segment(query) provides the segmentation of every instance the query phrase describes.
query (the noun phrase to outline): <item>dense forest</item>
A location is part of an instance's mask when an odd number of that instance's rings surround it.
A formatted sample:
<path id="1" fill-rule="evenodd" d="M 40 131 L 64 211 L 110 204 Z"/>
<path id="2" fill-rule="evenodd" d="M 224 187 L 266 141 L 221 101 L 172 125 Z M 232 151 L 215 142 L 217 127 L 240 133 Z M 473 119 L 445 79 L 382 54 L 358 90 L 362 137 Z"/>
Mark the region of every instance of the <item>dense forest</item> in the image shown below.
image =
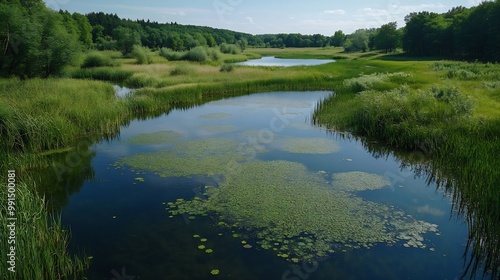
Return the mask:
<path id="1" fill-rule="evenodd" d="M 0 76 L 45 77 L 59 74 L 66 65 L 74 64 L 77 55 L 88 49 L 109 50 L 119 50 L 125 55 L 133 51 L 135 45 L 143 46 L 155 50 L 166 48 L 176 51 L 186 51 L 198 46 L 213 47 L 223 45 L 233 45 L 242 50 L 248 47 L 272 47 L 276 48 L 297 47 L 344 47 L 346 52 L 377 50 L 392 52 L 401 47 L 407 54 L 421 56 L 447 56 L 462 59 L 476 59 L 484 61 L 500 61 L 500 1 L 484 2 L 478 6 L 470 8 L 456 7 L 443 14 L 427 12 L 411 13 L 405 17 L 406 25 L 399 29 L 394 21 L 377 28 L 357 30 L 351 34 L 345 34 L 342 30 L 335 31 L 333 36 L 292 34 L 275 34 L 255 35 L 214 28 L 179 24 L 174 22 L 164 23 L 141 20 L 120 19 L 116 14 L 92 13 L 84 15 L 65 11 L 54 11 L 47 8 L 42 0 L 0 0 Z"/>

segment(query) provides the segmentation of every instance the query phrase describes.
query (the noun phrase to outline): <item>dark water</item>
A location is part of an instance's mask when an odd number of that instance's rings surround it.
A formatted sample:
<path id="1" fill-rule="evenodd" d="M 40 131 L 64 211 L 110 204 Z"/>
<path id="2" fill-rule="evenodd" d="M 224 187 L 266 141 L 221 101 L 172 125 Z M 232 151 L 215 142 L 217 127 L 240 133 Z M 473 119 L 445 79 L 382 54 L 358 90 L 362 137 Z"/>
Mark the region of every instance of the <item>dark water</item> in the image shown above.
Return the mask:
<path id="1" fill-rule="evenodd" d="M 280 67 L 301 66 L 311 66 L 324 64 L 328 63 L 335 62 L 335 60 L 321 59 L 286 59 L 276 58 L 272 56 L 264 57 L 258 59 L 254 59 L 239 63 L 235 63 L 235 65 L 250 66 L 276 66 Z"/>
<path id="2" fill-rule="evenodd" d="M 71 228 L 70 250 L 94 256 L 88 276 L 91 279 L 459 279 L 464 268 L 463 256 L 467 239 L 467 224 L 453 213 L 451 199 L 433 185 L 413 173 L 392 156 L 375 157 L 365 149 L 359 141 L 341 137 L 341 135 L 312 125 L 310 119 L 318 101 L 328 96 L 331 92 L 278 92 L 257 94 L 211 102 L 188 110 L 176 110 L 155 119 L 133 121 L 122 129 L 119 139 L 92 145 L 90 156 L 83 157 L 91 170 L 84 173 L 84 179 L 67 180 L 68 190 L 67 197 L 59 200 L 63 224 Z M 266 142 L 267 152 L 256 156 L 261 160 L 287 160 L 301 163 L 313 172 L 324 171 L 330 173 L 361 171 L 385 176 L 392 183 L 383 189 L 359 193 L 363 199 L 393 206 L 418 219 L 438 225 L 439 235 L 427 232 L 424 236 L 428 249 L 406 248 L 401 242 L 391 246 L 379 244 L 369 249 L 351 249 L 334 253 L 313 263 L 290 263 L 267 250 L 242 248 L 240 239 L 234 238 L 229 230 L 218 227 L 210 217 L 189 220 L 181 216 L 170 218 L 164 203 L 180 198 L 189 199 L 195 197 L 197 188 L 213 183 L 214 179 L 201 176 L 165 178 L 146 171 L 132 171 L 126 168 L 116 168 L 113 164 L 124 157 L 171 148 L 169 144 L 140 145 L 129 143 L 128 139 L 141 134 L 162 131 L 174 131 L 183 135 L 183 140 L 226 137 L 245 142 L 240 133 L 250 131 L 272 131 L 270 121 L 277 118 L 288 120 L 283 128 L 273 133 L 273 139 Z M 341 148 L 338 152 L 326 154 L 295 154 L 278 149 L 277 142 L 288 137 L 323 138 L 336 141 Z M 198 249 L 199 242 L 193 237 L 195 233 L 207 238 L 206 247 L 215 251 L 210 254 Z M 216 268 L 221 272 L 214 277 L 210 272 Z"/>

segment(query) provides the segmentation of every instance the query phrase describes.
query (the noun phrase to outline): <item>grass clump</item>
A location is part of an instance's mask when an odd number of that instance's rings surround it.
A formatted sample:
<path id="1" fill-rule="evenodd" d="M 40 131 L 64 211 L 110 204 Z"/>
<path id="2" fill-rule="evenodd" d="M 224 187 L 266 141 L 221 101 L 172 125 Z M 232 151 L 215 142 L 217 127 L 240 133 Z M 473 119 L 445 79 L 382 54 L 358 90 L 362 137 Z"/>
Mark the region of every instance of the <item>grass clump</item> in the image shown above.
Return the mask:
<path id="1" fill-rule="evenodd" d="M 153 61 L 151 56 L 151 52 L 148 47 L 143 47 L 138 45 L 134 45 L 133 50 L 131 54 L 131 56 L 135 58 L 138 64 L 151 64 Z"/>
<path id="2" fill-rule="evenodd" d="M 6 270 L 8 263 L 7 248 L 1 252 L 0 260 L 3 265 L 2 271 L 3 279 L 9 280 L 20 279 L 76 279 L 84 279 L 85 271 L 89 266 L 91 258 L 73 256 L 67 253 L 67 249 L 69 238 L 68 232 L 61 227 L 61 219 L 48 214 L 44 199 L 39 197 L 35 192 L 33 187 L 23 183 L 18 183 L 16 186 L 16 215 L 17 221 L 15 222 L 16 230 L 16 243 L 8 246 L 15 246 L 16 250 L 16 260 L 15 273 Z M 6 219 L 12 217 L 8 215 L 7 203 L 2 203 L 0 211 L 0 222 L 6 226 L 11 222 Z M 8 231 L 5 229 L 0 232 L 0 243 L 8 245 Z M 0 189 L 0 195 L 7 198 L 7 188 L 5 187 Z M 4 177 L 2 181 L 8 181 Z"/>
<path id="3" fill-rule="evenodd" d="M 362 75 L 356 78 L 352 78 L 344 80 L 343 85 L 347 90 L 354 92 L 359 92 L 372 89 L 376 89 L 378 90 L 391 88 L 390 82 L 393 78 L 395 80 L 399 78 L 404 78 L 410 75 L 405 73 L 399 72 L 395 73 L 375 73 L 368 75 Z"/>
<path id="4" fill-rule="evenodd" d="M 95 68 L 80 69 L 74 70 L 69 73 L 69 77 L 77 79 L 86 79 L 106 81 L 117 82 L 122 82 L 133 75 L 133 72 L 121 69 L 114 67 L 99 67 Z"/>
<path id="5" fill-rule="evenodd" d="M 87 68 L 102 67 L 111 66 L 109 67 L 117 66 L 117 63 L 110 58 L 106 56 L 100 52 L 89 52 L 91 53 L 87 54 L 81 66 L 81 68 Z"/>
<path id="6" fill-rule="evenodd" d="M 184 63 L 176 66 L 170 73 L 171 76 L 180 76 L 193 74 L 196 71 L 188 64 Z"/>
<path id="7" fill-rule="evenodd" d="M 220 68 L 220 72 L 232 72 L 234 69 L 234 65 L 230 63 L 223 63 Z"/>

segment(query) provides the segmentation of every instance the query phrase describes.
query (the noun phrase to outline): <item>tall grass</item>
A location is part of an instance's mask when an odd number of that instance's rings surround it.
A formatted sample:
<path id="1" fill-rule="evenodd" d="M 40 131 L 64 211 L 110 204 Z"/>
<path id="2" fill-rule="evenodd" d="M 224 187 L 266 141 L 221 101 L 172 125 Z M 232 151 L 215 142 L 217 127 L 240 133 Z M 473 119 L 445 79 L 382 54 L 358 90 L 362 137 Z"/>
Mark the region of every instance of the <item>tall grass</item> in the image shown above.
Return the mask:
<path id="1" fill-rule="evenodd" d="M 133 72 L 117 68 L 111 67 L 96 67 L 98 68 L 81 69 L 77 69 L 72 71 L 68 74 L 70 78 L 81 79 L 85 79 L 107 81 L 115 82 L 117 83 L 122 82 L 133 75 Z"/>
<path id="2" fill-rule="evenodd" d="M 21 279 L 45 279 L 49 280 L 70 279 L 80 280 L 85 278 L 85 270 L 89 267 L 90 259 L 84 256 L 78 257 L 68 254 L 67 249 L 69 238 L 68 231 L 62 228 L 60 218 L 49 215 L 45 205 L 45 201 L 35 193 L 34 188 L 24 183 L 20 183 L 16 185 L 16 225 L 15 248 L 16 260 L 15 273 L 6 270 L 8 258 L 6 249 L 1 251 L 0 260 L 2 264 L 2 279 L 10 280 Z M 7 203 L 2 202 L 0 209 L 0 221 L 4 226 L 9 223 L 8 218 Z M 0 232 L 0 242 L 4 248 L 7 248 L 9 232 L 5 229 Z M 0 194 L 3 202 L 7 196 L 7 188 L 0 188 Z"/>
<path id="3" fill-rule="evenodd" d="M 500 156 L 500 117 L 489 119 L 478 116 L 474 117 L 475 106 L 471 97 L 464 94 L 460 88 L 460 83 L 450 83 L 446 80 L 423 89 L 415 89 L 406 85 L 390 90 L 380 90 L 380 76 L 369 75 L 347 80 L 338 88 L 336 96 L 320 104 L 314 118 L 318 123 L 370 139 L 377 139 L 378 142 L 398 150 L 417 152 L 431 161 L 430 178 L 443 185 L 454 197 L 454 204 L 458 212 L 465 216 L 469 223 L 469 235 L 468 247 L 472 257 L 468 263 L 468 269 L 464 273 L 471 272 L 473 276 L 478 269 L 483 267 L 495 277 L 500 273 L 500 213 L 494 209 L 500 208 L 500 190 L 497 185 L 500 180 Z"/>
<path id="4" fill-rule="evenodd" d="M 103 135 L 112 135 L 118 130 L 122 121 L 127 115 L 126 105 L 116 99 L 114 91 L 111 85 L 100 82 L 83 81 L 67 79 L 47 80 L 38 79 L 22 81 L 16 79 L 0 80 L 0 85 L 3 89 L 0 93 L 0 153 L 20 152 L 25 153 L 38 153 L 49 150 L 64 148 L 79 137 L 90 134 Z"/>

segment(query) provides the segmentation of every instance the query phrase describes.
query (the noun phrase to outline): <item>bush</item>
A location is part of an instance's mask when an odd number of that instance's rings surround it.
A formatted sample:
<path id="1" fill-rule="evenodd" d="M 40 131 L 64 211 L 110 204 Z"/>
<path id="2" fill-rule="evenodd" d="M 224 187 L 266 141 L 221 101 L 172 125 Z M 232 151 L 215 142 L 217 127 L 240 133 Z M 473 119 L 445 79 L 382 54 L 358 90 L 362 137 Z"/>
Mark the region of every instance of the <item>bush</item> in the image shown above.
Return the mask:
<path id="1" fill-rule="evenodd" d="M 198 62 L 202 62 L 206 61 L 208 57 L 207 53 L 203 47 L 199 46 L 190 50 L 184 57 L 185 60 L 193 61 Z"/>
<path id="2" fill-rule="evenodd" d="M 112 59 L 100 53 L 96 52 L 91 52 L 93 53 L 90 53 L 86 56 L 82 65 L 81 68 L 90 68 L 99 67 L 112 66 L 116 66 Z"/>
<path id="3" fill-rule="evenodd" d="M 220 58 L 220 54 L 218 50 L 216 49 L 210 49 L 209 51 L 209 55 L 210 59 L 214 61 L 218 61 Z"/>
<path id="4" fill-rule="evenodd" d="M 137 61 L 138 64 L 150 64 L 153 62 L 150 53 L 151 55 L 149 48 L 136 45 L 134 45 L 132 53 L 132 57 L 134 57 Z"/>
<path id="5" fill-rule="evenodd" d="M 434 86 L 429 90 L 437 100 L 444 102 L 452 106 L 454 112 L 458 115 L 465 115 L 467 116 L 472 114 L 473 106 L 473 101 L 468 97 L 461 94 L 457 87 L 440 87 Z"/>
<path id="6" fill-rule="evenodd" d="M 185 55 L 185 53 L 180 52 L 176 52 L 172 50 L 166 48 L 162 48 L 160 51 L 160 55 L 170 61 L 175 61 L 182 60 Z"/>
<path id="7" fill-rule="evenodd" d="M 236 54 L 240 52 L 240 50 L 237 45 L 231 44 L 222 43 L 220 46 L 220 50 L 222 53 L 229 54 Z"/>
<path id="8" fill-rule="evenodd" d="M 225 63 L 221 65 L 220 72 L 231 72 L 235 69 L 234 68 L 233 64 L 232 64 Z"/>

